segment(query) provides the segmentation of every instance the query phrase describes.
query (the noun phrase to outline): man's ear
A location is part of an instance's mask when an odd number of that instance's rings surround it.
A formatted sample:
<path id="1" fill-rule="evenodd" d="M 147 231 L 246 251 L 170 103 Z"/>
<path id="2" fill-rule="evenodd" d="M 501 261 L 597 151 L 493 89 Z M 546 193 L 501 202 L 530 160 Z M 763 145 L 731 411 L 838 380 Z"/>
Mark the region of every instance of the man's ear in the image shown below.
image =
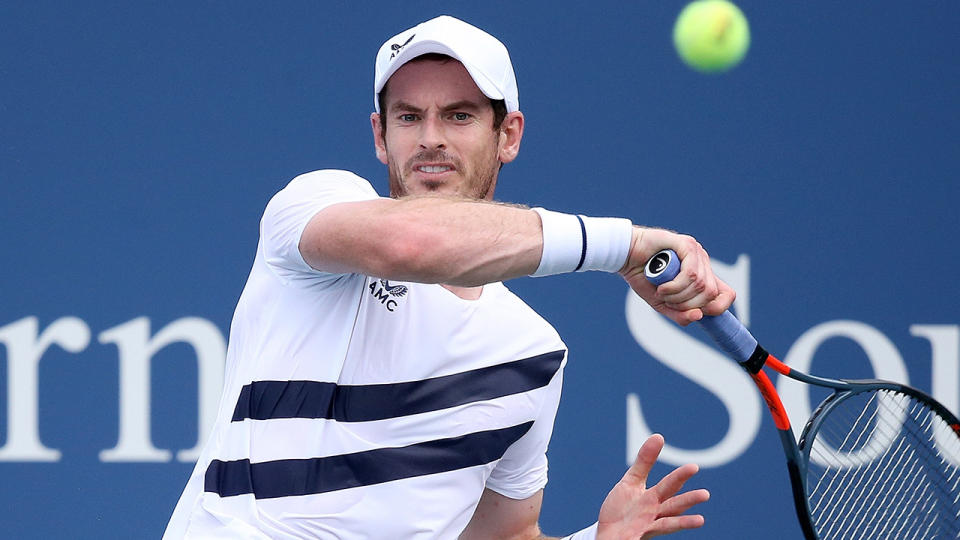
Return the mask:
<path id="1" fill-rule="evenodd" d="M 524 127 L 524 117 L 521 112 L 516 111 L 507 114 L 501 125 L 499 137 L 499 146 L 498 157 L 500 162 L 504 163 L 508 163 L 514 160 L 518 155 Z"/>
<path id="2" fill-rule="evenodd" d="M 384 165 L 388 164 L 386 145 L 380 123 L 380 114 L 372 112 L 370 118 L 375 147 L 376 156 Z"/>

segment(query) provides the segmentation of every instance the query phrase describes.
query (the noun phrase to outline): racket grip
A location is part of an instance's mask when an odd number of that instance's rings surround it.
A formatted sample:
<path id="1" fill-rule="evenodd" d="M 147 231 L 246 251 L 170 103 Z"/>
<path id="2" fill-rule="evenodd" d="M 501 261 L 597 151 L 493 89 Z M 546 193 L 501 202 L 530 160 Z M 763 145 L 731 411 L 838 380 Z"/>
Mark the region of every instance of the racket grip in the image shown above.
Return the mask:
<path id="1" fill-rule="evenodd" d="M 722 350 L 738 362 L 745 362 L 751 357 L 757 346 L 757 341 L 736 317 L 730 311 L 726 311 L 722 314 L 717 316 L 705 316 L 699 321 L 704 329 Z M 681 262 L 677 254 L 671 250 L 664 250 L 654 255 L 647 263 L 645 269 L 645 277 L 656 286 L 671 281 L 679 274 Z"/>

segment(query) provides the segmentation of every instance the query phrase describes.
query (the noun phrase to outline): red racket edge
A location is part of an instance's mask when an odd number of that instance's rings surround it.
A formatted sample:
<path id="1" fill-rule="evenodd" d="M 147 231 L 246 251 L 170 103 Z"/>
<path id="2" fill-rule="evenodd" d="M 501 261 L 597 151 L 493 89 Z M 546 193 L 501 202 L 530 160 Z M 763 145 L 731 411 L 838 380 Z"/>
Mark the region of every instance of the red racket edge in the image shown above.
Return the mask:
<path id="1" fill-rule="evenodd" d="M 786 459 L 795 511 L 804 536 L 806 540 L 818 540 L 810 514 L 803 471 L 803 458 L 792 430 L 789 418 L 778 392 L 766 373 L 761 370 L 754 371 L 746 366 L 743 366 L 752 378 L 765 402 L 775 424 Z M 765 356 L 763 362 L 754 365 L 765 365 L 778 372 L 788 375 L 790 368 L 758 346 L 754 354 L 755 359 L 760 355 Z"/>

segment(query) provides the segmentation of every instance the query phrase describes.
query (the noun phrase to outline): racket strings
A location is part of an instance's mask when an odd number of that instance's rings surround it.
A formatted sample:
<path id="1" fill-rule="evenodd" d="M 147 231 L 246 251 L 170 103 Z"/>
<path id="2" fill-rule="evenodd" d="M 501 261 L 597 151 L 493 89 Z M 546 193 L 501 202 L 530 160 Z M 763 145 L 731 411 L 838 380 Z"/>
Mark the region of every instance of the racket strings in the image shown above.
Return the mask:
<path id="1" fill-rule="evenodd" d="M 839 538 L 850 538 L 869 537 L 871 519 L 875 517 L 865 510 L 870 502 L 880 508 L 896 507 L 900 504 L 896 496 L 903 496 L 915 487 L 919 469 L 914 462 L 913 467 L 906 470 L 904 476 L 907 480 L 904 484 L 904 489 L 896 493 L 880 493 L 880 499 L 871 499 L 873 486 L 888 482 L 896 467 L 890 466 L 875 469 L 864 475 L 835 475 L 843 480 L 852 482 L 845 485 L 842 481 L 833 488 L 831 503 L 828 507 L 832 510 L 824 517 L 824 522 L 831 524 L 824 532 L 832 537 Z M 902 465 L 904 455 L 901 448 L 891 455 L 898 456 L 896 465 Z M 889 520 L 879 519 L 878 523 L 885 523 Z M 850 518 L 842 519 L 836 516 L 850 516 Z M 856 534 L 856 531 L 866 531 L 861 535 Z"/>
<path id="2" fill-rule="evenodd" d="M 906 538 L 915 537 L 924 538 L 925 531 L 932 530 L 939 516 L 931 507 L 932 494 L 924 482 L 923 465 L 911 447 L 905 443 L 909 439 L 900 439 L 895 446 L 887 447 L 885 464 L 859 476 L 857 485 L 871 487 L 889 484 L 894 473 L 899 474 L 899 490 L 876 493 L 872 491 L 856 493 L 848 489 L 841 498 L 846 504 L 834 507 L 835 511 L 825 516 L 823 531 L 826 537 L 845 538 Z M 891 440 L 891 431 L 878 428 L 874 436 L 885 443 Z M 838 515 L 859 516 L 859 519 L 837 520 Z M 873 460 L 878 457 L 875 447 L 866 457 Z M 822 450 L 819 454 L 821 462 L 825 454 Z M 871 504 L 874 511 L 870 512 L 865 511 Z M 849 468 L 850 464 L 848 459 L 844 465 Z M 929 521 L 921 521 L 928 516 Z"/>
<path id="3" fill-rule="evenodd" d="M 930 524 L 917 523 L 917 517 L 907 512 L 918 507 L 904 503 L 906 494 L 919 492 L 921 500 L 930 498 L 924 485 L 917 485 L 917 468 L 908 471 L 908 480 L 897 493 L 885 493 L 874 498 L 872 492 L 865 492 L 852 497 L 854 505 L 837 506 L 836 515 L 850 517 L 836 520 L 833 516 L 828 516 L 823 529 L 824 538 L 906 538 L 905 531 L 912 530 L 918 532 L 926 528 L 930 528 Z M 920 504 L 919 509 L 922 513 L 927 505 Z"/>
<path id="4" fill-rule="evenodd" d="M 820 476 L 818 483 L 811 491 L 812 512 L 820 511 L 821 506 L 825 508 L 823 518 L 827 523 L 840 523 L 835 516 L 853 512 L 855 516 L 856 509 L 848 508 L 849 504 L 863 504 L 866 499 L 865 489 L 886 480 L 876 478 L 891 469 L 878 467 L 863 475 L 827 474 Z M 851 429 L 846 430 L 840 443 L 836 448 L 860 448 L 867 431 L 864 426 L 871 422 L 876 413 L 867 417 L 868 407 L 862 407 L 859 415 L 854 421 Z M 838 472 L 845 469 L 836 466 L 841 462 L 842 454 L 821 444 L 814 447 L 812 455 L 815 462 L 833 465 Z M 838 433 L 835 424 L 824 424 L 823 432 L 831 435 L 831 440 L 838 440 Z M 823 493 L 822 497 L 818 499 L 814 496 L 818 493 Z M 876 396 L 870 396 L 872 401 Z"/>
<path id="5" fill-rule="evenodd" d="M 818 493 L 824 494 L 812 506 L 811 511 L 819 511 L 821 504 L 830 509 L 836 509 L 840 503 L 834 499 L 852 488 L 836 484 L 848 480 L 867 480 L 863 476 L 851 478 L 841 474 L 825 475 L 820 476 L 817 483 L 810 492 L 811 496 Z M 852 446 L 857 448 L 866 431 L 858 428 L 864 422 L 864 417 L 870 409 L 865 406 L 853 423 L 853 427 L 847 431 L 838 448 L 851 448 L 850 440 L 851 436 L 855 436 Z M 815 462 L 827 465 L 837 462 L 837 454 L 831 452 L 829 456 L 825 455 L 827 450 L 833 450 L 820 445 L 815 445 L 812 450 Z M 837 432 L 833 424 L 825 425 L 821 428 L 829 432 L 836 438 Z M 828 517 L 833 516 L 831 511 Z M 870 396 L 872 401 L 875 396 Z M 822 485 L 826 479 L 826 485 Z"/>
<path id="6" fill-rule="evenodd" d="M 862 530 L 865 537 L 889 537 L 904 538 L 904 533 L 891 529 L 884 529 L 883 524 L 891 523 L 919 530 L 903 515 L 908 507 L 901 502 L 907 493 L 916 493 L 922 470 L 913 452 L 905 448 L 902 439 L 896 446 L 887 448 L 886 466 L 874 468 L 859 476 L 840 475 L 836 474 L 824 476 L 814 489 L 814 498 L 819 491 L 829 491 L 832 495 L 820 501 L 833 510 L 823 514 L 824 521 L 833 525 L 824 531 L 839 538 L 858 537 L 856 531 Z M 862 430 L 863 421 L 873 418 L 864 416 L 862 409 L 854 428 L 844 435 L 842 444 L 836 446 L 840 449 L 862 448 L 863 434 L 855 430 Z M 887 493 L 874 493 L 874 486 L 889 483 L 893 471 L 899 471 L 901 491 Z M 888 510 L 900 508 L 900 514 L 872 516 L 864 511 L 872 501 L 874 507 Z M 820 462 L 841 454 L 836 452 L 824 451 L 822 445 L 814 455 Z M 873 434 L 876 439 L 886 441 L 891 440 L 891 432 Z M 835 517 L 839 515 L 860 516 L 859 520 L 848 519 L 842 522 Z M 879 457 L 875 444 L 872 450 L 866 457 L 873 460 Z M 850 458 L 840 463 L 840 469 L 851 469 Z M 819 513 L 821 504 L 814 502 L 813 507 Z M 859 433 L 856 437 L 851 440 L 850 433 Z M 921 495 L 915 498 L 922 502 L 925 498 Z M 826 486 L 822 479 L 828 479 Z M 839 439 L 833 434 L 834 441 Z"/>
<path id="7" fill-rule="evenodd" d="M 908 395 L 888 390 L 871 390 L 843 398 L 823 415 L 812 440 L 807 478 L 808 501 L 811 516 L 822 540 L 841 539 L 960 539 L 960 439 L 945 420 L 920 401 Z"/>
<path id="8" fill-rule="evenodd" d="M 903 499 L 917 488 L 922 470 L 914 454 L 906 444 L 906 440 L 902 439 L 897 442 L 897 446 L 890 448 L 888 458 L 883 466 L 875 467 L 861 475 L 836 475 L 842 478 L 854 478 L 860 488 L 852 497 L 844 498 L 844 494 L 850 494 L 851 490 L 836 490 L 835 495 L 840 496 L 842 502 L 854 502 L 854 507 L 850 509 L 849 504 L 837 505 L 833 507 L 840 516 L 848 513 L 852 516 L 859 516 L 860 520 L 833 520 L 833 512 L 830 516 L 832 525 L 842 525 L 837 531 L 831 528 L 826 531 L 840 538 L 857 538 L 856 531 L 866 531 L 865 537 L 874 537 L 886 531 L 872 529 L 871 524 L 900 524 L 902 529 L 909 520 L 903 511 L 906 507 L 903 503 Z M 873 486 L 885 485 L 892 481 L 893 475 L 899 470 L 901 489 L 895 492 L 884 492 L 871 499 Z M 873 516 L 864 510 L 870 502 L 879 509 L 898 509 L 902 511 L 899 516 Z M 861 440 L 863 432 L 857 440 Z"/>

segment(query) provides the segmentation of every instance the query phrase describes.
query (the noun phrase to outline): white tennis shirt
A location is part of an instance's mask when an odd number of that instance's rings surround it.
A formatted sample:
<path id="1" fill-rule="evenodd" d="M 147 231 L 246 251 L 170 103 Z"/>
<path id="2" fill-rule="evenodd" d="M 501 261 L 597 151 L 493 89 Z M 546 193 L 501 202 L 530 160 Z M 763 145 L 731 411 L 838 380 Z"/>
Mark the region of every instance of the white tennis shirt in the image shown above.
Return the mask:
<path id="1" fill-rule="evenodd" d="M 398 539 L 455 538 L 467 524 L 485 487 L 517 500 L 536 494 L 547 482 L 547 449 L 560 396 L 566 348 L 554 329 L 501 283 L 485 285 L 479 300 L 464 300 L 438 285 L 394 282 L 364 275 L 319 273 L 303 261 L 297 244 L 310 217 L 331 204 L 377 198 L 369 182 L 347 171 L 322 170 L 297 177 L 270 201 L 262 218 L 257 255 L 231 324 L 224 388 L 216 424 L 169 523 L 164 538 L 249 538 Z"/>

